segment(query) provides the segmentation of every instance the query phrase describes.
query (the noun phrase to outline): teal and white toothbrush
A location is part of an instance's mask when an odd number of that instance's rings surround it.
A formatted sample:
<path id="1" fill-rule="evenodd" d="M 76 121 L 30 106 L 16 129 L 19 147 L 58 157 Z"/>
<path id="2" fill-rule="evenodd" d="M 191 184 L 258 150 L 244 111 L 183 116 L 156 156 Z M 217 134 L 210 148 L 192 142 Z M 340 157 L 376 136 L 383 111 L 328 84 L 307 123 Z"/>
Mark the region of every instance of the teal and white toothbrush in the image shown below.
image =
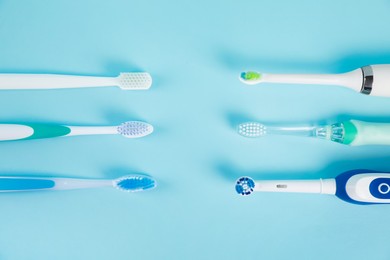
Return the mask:
<path id="1" fill-rule="evenodd" d="M 35 89 L 53 89 L 74 88 L 105 87 L 116 86 L 123 90 L 145 90 L 150 88 L 152 84 L 152 78 L 149 73 L 143 72 L 127 72 L 125 73 L 120 73 L 120 75 L 116 77 L 79 76 L 75 75 L 45 74 L 0 74 L 0 90 L 3 89 L 11 90 L 22 89 L 30 90 Z"/>
<path id="2" fill-rule="evenodd" d="M 269 134 L 274 135 L 288 135 L 308 137 L 313 137 L 333 141 L 339 143 L 353 146 L 366 145 L 390 145 L 390 123 L 376 123 L 353 120 L 343 122 L 330 125 L 306 126 L 267 126 L 257 122 L 248 122 L 239 125 L 237 129 L 238 133 L 243 136 L 252 138 L 261 137 Z"/>
<path id="3" fill-rule="evenodd" d="M 156 187 L 156 182 L 151 176 L 140 174 L 132 174 L 111 180 L 109 179 L 90 179 L 68 178 L 54 178 L 32 177 L 10 177 L 0 176 L 0 192 L 11 192 L 34 191 L 50 190 L 48 191 L 62 190 L 81 189 L 103 187 L 114 187 L 120 190 L 130 192 L 135 192 L 147 190 Z"/>
<path id="4" fill-rule="evenodd" d="M 147 123 L 139 121 L 128 121 L 116 126 L 70 126 L 62 125 L 40 124 L 0 124 L 0 141 L 22 140 L 37 139 L 68 136 L 87 135 L 111 135 L 118 134 L 128 138 L 137 138 L 147 136 L 153 132 L 153 126 Z"/>
<path id="5" fill-rule="evenodd" d="M 244 84 L 253 85 L 263 83 L 276 83 L 299 84 L 337 85 L 352 89 L 361 93 L 373 96 L 379 96 L 390 97 L 390 64 L 382 64 L 378 65 L 371 65 L 362 67 L 349 72 L 337 74 L 278 74 L 262 73 L 251 71 L 242 72 L 239 78 Z"/>

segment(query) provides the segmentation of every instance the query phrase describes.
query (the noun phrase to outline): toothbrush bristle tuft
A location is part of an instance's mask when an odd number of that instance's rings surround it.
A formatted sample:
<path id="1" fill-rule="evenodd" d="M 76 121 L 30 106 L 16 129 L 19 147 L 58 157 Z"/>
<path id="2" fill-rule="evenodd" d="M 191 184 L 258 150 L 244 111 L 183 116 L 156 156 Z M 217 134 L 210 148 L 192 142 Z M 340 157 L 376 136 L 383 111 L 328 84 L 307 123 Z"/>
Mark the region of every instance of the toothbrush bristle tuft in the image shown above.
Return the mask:
<path id="1" fill-rule="evenodd" d="M 246 72 L 242 72 L 240 75 L 240 79 L 245 82 L 247 82 L 256 81 L 256 82 L 260 81 L 262 77 L 261 73 L 256 72 L 252 71 L 248 71 Z"/>
<path id="2" fill-rule="evenodd" d="M 141 90 L 148 89 L 151 87 L 152 83 L 152 79 L 149 73 L 141 72 L 139 73 L 120 73 L 119 78 L 118 76 L 119 83 L 119 87 L 124 90 Z"/>
<path id="3" fill-rule="evenodd" d="M 130 176 L 125 176 L 118 179 L 114 181 L 114 186 L 120 190 L 130 192 L 135 192 L 147 190 L 156 187 L 156 181 L 150 177 L 145 175 L 128 175 Z"/>
<path id="4" fill-rule="evenodd" d="M 118 133 L 128 138 L 136 138 L 145 136 L 151 134 L 153 131 L 153 126 L 147 123 L 138 121 L 129 121 L 124 123 L 123 123 L 117 127 L 117 129 Z"/>
<path id="5" fill-rule="evenodd" d="M 249 123 L 244 123 L 239 125 L 238 128 L 238 133 L 243 136 L 248 137 L 258 137 L 262 136 L 266 134 L 266 127 L 262 124 L 254 122 L 247 122 Z"/>
<path id="6" fill-rule="evenodd" d="M 255 184 L 254 180 L 249 177 L 242 177 L 238 179 L 236 183 L 235 189 L 237 193 L 244 196 L 249 195 L 254 191 Z"/>

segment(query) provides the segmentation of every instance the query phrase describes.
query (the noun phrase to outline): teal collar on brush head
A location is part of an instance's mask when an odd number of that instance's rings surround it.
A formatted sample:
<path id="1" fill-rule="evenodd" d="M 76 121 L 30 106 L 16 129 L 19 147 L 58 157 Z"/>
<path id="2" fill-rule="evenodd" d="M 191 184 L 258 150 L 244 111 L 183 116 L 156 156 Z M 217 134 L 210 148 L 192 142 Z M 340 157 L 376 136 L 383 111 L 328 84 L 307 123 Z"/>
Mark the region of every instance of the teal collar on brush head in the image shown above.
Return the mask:
<path id="1" fill-rule="evenodd" d="M 30 127 L 33 129 L 33 134 L 25 138 L 19 140 L 25 140 L 36 139 L 47 138 L 64 136 L 70 133 L 71 132 L 70 128 L 65 126 L 59 125 L 36 124 L 35 124 L 23 124 Z"/>
<path id="2" fill-rule="evenodd" d="M 343 129 L 344 129 L 344 133 L 342 143 L 348 145 L 349 145 L 354 141 L 356 137 L 358 132 L 356 126 L 350 121 L 346 121 L 342 123 Z"/>

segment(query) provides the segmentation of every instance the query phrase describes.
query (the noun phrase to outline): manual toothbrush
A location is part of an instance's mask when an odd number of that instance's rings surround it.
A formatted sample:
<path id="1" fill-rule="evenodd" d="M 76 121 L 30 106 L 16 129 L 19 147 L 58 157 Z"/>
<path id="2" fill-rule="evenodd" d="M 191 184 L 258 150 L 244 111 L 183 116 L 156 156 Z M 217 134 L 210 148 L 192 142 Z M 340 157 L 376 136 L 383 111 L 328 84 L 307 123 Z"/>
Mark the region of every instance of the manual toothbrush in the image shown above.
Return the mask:
<path id="1" fill-rule="evenodd" d="M 63 125 L 41 124 L 0 124 L 0 141 L 23 140 L 70 136 L 85 135 L 107 135 L 118 134 L 128 138 L 138 138 L 146 136 L 153 132 L 153 126 L 147 123 L 139 121 L 128 121 L 116 126 L 71 126 Z"/>
<path id="2" fill-rule="evenodd" d="M 134 174 L 121 177 L 113 180 L 107 179 L 89 179 L 67 178 L 22 177 L 0 176 L 0 192 L 12 192 L 33 191 L 48 190 L 52 191 L 59 190 L 64 190 L 81 189 L 103 187 L 113 187 L 123 191 L 132 192 L 144 191 L 156 187 L 156 181 L 149 176 L 141 174 Z"/>

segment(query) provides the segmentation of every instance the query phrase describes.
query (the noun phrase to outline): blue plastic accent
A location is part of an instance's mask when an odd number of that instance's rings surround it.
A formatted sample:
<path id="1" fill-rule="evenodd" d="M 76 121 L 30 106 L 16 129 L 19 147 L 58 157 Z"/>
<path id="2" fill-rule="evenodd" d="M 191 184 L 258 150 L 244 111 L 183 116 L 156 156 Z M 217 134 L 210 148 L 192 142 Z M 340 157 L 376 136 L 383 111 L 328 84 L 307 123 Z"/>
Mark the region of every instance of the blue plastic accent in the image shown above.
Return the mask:
<path id="1" fill-rule="evenodd" d="M 376 178 L 378 179 L 374 179 L 370 184 L 369 188 L 371 195 L 379 199 L 390 199 L 390 178 Z M 381 190 L 382 192 L 382 193 L 380 192 Z"/>
<path id="2" fill-rule="evenodd" d="M 41 179 L 36 179 L 30 178 L 32 179 L 20 178 L 0 178 L 0 191 L 7 191 L 28 190 L 36 190 L 53 188 L 55 186 L 55 182 L 53 180 Z"/>
<path id="3" fill-rule="evenodd" d="M 345 172 L 339 175 L 335 178 L 336 182 L 336 193 L 335 195 L 342 200 L 343 200 L 350 203 L 362 205 L 375 204 L 380 204 L 378 203 L 370 202 L 366 202 L 356 201 L 349 197 L 347 193 L 346 192 L 346 184 L 349 179 L 353 176 L 357 174 L 368 173 L 382 173 L 382 172 L 370 170 L 365 170 L 362 169 L 358 170 L 353 170 Z"/>

